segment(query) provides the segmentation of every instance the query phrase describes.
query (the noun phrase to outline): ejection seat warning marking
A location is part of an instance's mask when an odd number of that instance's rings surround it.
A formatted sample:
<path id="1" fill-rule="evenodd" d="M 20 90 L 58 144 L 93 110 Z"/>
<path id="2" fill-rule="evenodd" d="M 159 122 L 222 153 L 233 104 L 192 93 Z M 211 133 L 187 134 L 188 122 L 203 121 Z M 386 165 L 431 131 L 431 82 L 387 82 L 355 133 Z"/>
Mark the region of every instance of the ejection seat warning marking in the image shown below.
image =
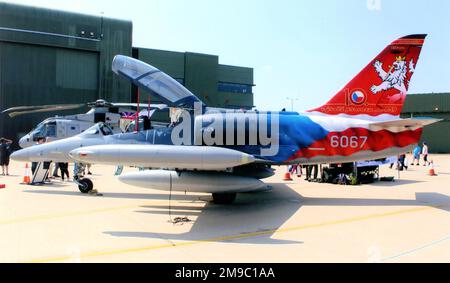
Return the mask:
<path id="1" fill-rule="evenodd" d="M 309 148 L 310 151 L 324 151 L 327 149 L 323 148 Z"/>
<path id="2" fill-rule="evenodd" d="M 351 223 L 396 216 L 403 214 L 414 213 L 450 207 L 450 204 L 443 204 L 434 206 L 420 207 L 395 211 L 384 213 L 362 216 L 351 218 L 301 226 L 281 229 L 271 230 L 220 237 L 208 239 L 189 242 L 184 242 L 150 246 L 106 251 L 93 252 L 81 254 L 81 258 L 89 258 L 105 256 L 118 255 L 129 253 L 145 252 L 155 250 L 170 248 L 177 248 L 212 243 L 251 238 L 265 236 L 275 234 L 292 232 L 315 228 L 320 228 L 342 224 L 346 224 Z M 60 256 L 60 257 L 37 259 L 22 262 L 26 263 L 43 263 L 69 261 L 72 258 L 69 256 Z"/>

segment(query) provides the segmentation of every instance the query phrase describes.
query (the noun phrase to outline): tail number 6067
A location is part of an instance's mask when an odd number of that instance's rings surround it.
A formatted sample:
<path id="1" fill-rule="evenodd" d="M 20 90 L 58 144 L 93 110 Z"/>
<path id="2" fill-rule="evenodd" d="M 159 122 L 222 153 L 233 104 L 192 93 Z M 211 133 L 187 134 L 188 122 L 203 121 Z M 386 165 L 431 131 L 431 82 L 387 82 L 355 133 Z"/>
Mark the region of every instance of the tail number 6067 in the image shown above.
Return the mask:
<path id="1" fill-rule="evenodd" d="M 352 148 L 356 149 L 358 148 L 362 149 L 366 145 L 368 138 L 367 136 L 332 136 L 331 139 L 331 147 L 334 148 Z"/>

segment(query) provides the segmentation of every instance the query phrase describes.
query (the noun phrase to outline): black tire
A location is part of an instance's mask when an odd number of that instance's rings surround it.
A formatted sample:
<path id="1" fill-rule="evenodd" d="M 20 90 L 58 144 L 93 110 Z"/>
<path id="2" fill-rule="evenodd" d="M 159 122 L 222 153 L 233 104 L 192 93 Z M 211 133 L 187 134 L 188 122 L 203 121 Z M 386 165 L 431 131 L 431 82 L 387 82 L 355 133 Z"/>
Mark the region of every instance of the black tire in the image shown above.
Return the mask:
<path id="1" fill-rule="evenodd" d="M 212 194 L 213 198 L 213 202 L 216 204 L 231 204 L 236 200 L 237 194 L 235 193 L 214 193 L 216 194 Z"/>
<path id="2" fill-rule="evenodd" d="M 89 192 L 93 190 L 94 186 L 93 182 L 89 179 L 83 179 L 78 181 L 79 183 L 79 187 L 78 185 L 80 192 L 82 192 L 84 194 L 88 194 Z"/>

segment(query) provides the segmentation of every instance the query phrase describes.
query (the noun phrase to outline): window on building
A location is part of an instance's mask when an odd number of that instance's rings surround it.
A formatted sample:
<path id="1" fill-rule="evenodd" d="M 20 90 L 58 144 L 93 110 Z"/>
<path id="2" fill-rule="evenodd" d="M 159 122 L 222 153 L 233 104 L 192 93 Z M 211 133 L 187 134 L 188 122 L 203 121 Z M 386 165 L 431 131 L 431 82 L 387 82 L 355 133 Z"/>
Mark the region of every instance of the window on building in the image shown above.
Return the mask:
<path id="1" fill-rule="evenodd" d="M 218 91 L 221 92 L 241 93 L 247 93 L 251 94 L 252 92 L 252 85 L 242 84 L 233 83 L 223 82 L 219 82 L 218 85 Z"/>

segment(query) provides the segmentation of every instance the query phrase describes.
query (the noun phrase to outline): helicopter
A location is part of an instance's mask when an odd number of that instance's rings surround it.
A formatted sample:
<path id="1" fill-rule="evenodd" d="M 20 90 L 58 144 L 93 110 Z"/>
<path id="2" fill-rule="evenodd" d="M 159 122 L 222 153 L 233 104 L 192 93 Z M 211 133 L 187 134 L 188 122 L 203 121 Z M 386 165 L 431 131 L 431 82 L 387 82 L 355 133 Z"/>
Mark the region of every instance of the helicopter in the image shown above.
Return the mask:
<path id="1" fill-rule="evenodd" d="M 167 110 L 169 106 L 162 104 L 146 104 L 124 103 L 111 103 L 101 99 L 94 102 L 83 104 L 70 104 L 54 105 L 32 106 L 23 106 L 11 108 L 3 111 L 2 113 L 7 114 L 12 118 L 27 114 L 79 109 L 87 106 L 92 109 L 84 114 L 78 114 L 66 116 L 57 116 L 46 119 L 37 125 L 31 132 L 20 139 L 19 144 L 21 148 L 26 148 L 35 145 L 39 138 L 44 138 L 49 142 L 67 138 L 78 135 L 100 122 L 103 122 L 111 128 L 114 134 L 124 132 L 131 122 L 136 120 L 137 114 L 132 112 L 141 109 L 147 109 L 139 113 L 138 123 L 145 124 L 141 121 L 148 121 L 156 112 Z"/>

